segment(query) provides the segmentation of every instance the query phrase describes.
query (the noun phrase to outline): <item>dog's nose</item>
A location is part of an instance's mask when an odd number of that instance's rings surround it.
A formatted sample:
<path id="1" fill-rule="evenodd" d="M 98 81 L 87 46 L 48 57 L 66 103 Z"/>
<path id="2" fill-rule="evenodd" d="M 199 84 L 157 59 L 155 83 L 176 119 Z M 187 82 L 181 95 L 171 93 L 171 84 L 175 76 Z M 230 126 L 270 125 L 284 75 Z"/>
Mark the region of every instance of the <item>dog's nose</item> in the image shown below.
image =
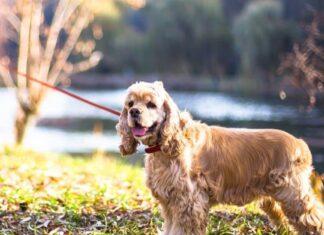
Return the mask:
<path id="1" fill-rule="evenodd" d="M 134 108 L 130 110 L 131 117 L 134 118 L 138 118 L 140 114 L 140 110 L 136 108 Z"/>

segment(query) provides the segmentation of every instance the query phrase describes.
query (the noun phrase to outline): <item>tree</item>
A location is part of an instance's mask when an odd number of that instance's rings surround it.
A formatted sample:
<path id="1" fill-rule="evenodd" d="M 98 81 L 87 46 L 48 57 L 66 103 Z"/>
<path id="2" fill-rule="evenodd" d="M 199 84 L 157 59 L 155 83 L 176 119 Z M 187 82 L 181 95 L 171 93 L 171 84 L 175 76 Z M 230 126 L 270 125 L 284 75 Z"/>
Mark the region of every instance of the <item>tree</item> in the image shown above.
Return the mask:
<path id="1" fill-rule="evenodd" d="M 233 29 L 236 46 L 241 57 L 241 65 L 244 75 L 249 77 L 256 72 L 263 72 L 267 78 L 272 74 L 273 74 L 279 63 L 280 55 L 286 52 L 285 50 L 290 47 L 293 36 L 293 31 L 289 24 L 285 23 L 282 18 L 282 4 L 278 1 L 256 1 L 248 4 L 239 16 L 235 20 Z"/>
<path id="2" fill-rule="evenodd" d="M 27 81 L 25 77 L 19 75 L 14 78 L 3 65 L 16 67 L 19 72 L 42 80 L 54 85 L 65 83 L 71 74 L 81 72 L 89 69 L 97 65 L 101 58 L 101 53 L 94 51 L 95 45 L 94 40 L 82 41 L 80 37 L 82 30 L 86 28 L 93 18 L 86 1 L 76 0 L 59 0 L 55 1 L 35 0 L 19 0 L 15 1 L 2 1 L 0 11 L 0 20 L 5 21 L 11 45 L 15 45 L 14 49 L 16 56 L 12 59 L 6 54 L 1 57 L 0 75 L 7 86 L 12 86 L 16 87 L 16 96 L 18 103 L 18 107 L 15 124 L 15 137 L 17 145 L 22 143 L 24 137 L 27 129 L 37 115 L 41 103 L 47 92 L 45 88 Z M 72 63 L 71 54 L 83 54 L 78 56 L 78 61 Z M 5 48 L 8 52 L 11 48 Z"/>
<path id="3" fill-rule="evenodd" d="M 156 67 L 156 71 L 170 71 L 178 73 L 205 74 L 210 74 L 215 76 L 219 76 L 229 72 L 228 70 L 233 69 L 233 65 L 232 61 L 234 48 L 231 34 L 224 18 L 219 0 L 165 0 L 163 1 L 151 1 L 143 10 L 144 14 L 147 19 L 147 28 L 152 50 L 153 63 Z"/>

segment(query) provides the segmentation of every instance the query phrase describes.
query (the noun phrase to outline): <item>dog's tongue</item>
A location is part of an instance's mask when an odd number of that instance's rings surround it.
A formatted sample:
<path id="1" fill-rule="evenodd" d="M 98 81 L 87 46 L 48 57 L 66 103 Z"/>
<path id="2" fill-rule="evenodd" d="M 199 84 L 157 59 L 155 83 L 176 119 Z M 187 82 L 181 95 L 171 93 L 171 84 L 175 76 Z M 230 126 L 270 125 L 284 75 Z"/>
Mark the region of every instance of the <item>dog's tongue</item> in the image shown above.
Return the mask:
<path id="1" fill-rule="evenodd" d="M 141 127 L 135 127 L 131 129 L 134 136 L 144 136 L 146 134 L 147 128 Z"/>

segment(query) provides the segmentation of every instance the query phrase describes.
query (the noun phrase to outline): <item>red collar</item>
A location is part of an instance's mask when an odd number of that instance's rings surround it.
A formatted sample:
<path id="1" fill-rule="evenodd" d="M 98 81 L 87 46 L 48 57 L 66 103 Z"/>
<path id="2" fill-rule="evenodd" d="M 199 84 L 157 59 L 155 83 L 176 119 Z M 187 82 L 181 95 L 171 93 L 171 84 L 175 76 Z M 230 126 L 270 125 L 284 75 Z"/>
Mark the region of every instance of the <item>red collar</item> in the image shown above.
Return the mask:
<path id="1" fill-rule="evenodd" d="M 150 146 L 146 148 L 145 147 L 145 152 L 149 154 L 152 153 L 157 152 L 161 150 L 161 145 L 152 145 L 154 146 Z"/>

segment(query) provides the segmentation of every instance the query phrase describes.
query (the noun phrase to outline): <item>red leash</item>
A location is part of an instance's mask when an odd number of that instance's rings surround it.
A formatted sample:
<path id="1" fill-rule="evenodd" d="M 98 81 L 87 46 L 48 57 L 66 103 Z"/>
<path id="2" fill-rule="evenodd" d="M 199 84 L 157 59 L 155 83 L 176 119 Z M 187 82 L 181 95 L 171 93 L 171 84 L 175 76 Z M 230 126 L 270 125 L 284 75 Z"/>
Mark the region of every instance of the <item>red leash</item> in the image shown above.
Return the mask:
<path id="1" fill-rule="evenodd" d="M 120 112 L 110 108 L 100 105 L 89 100 L 83 98 L 77 95 L 62 89 L 56 87 L 48 83 L 32 77 L 20 72 L 16 69 L 12 68 L 7 68 L 9 67 L 0 64 L 2 66 L 8 70 L 13 72 L 24 77 L 28 80 L 34 82 L 35 82 L 41 85 L 54 90 L 58 92 L 62 93 L 78 100 L 85 103 L 105 111 L 120 117 L 121 113 Z M 145 148 L 145 152 L 148 153 L 153 153 L 159 151 L 160 151 L 160 145 L 155 145 L 157 146 L 153 146 Z"/>
<path id="2" fill-rule="evenodd" d="M 88 104 L 95 107 L 111 113 L 117 116 L 120 116 L 121 114 L 120 112 L 109 108 L 98 104 L 83 98 L 77 95 L 62 89 L 56 87 L 48 83 L 37 79 L 29 76 L 14 69 L 10 69 L 10 70 L 15 72 L 15 73 L 24 77 L 29 80 L 37 83 L 41 85 L 54 90 L 62 93 L 69 96 L 74 98 L 80 101 Z"/>

